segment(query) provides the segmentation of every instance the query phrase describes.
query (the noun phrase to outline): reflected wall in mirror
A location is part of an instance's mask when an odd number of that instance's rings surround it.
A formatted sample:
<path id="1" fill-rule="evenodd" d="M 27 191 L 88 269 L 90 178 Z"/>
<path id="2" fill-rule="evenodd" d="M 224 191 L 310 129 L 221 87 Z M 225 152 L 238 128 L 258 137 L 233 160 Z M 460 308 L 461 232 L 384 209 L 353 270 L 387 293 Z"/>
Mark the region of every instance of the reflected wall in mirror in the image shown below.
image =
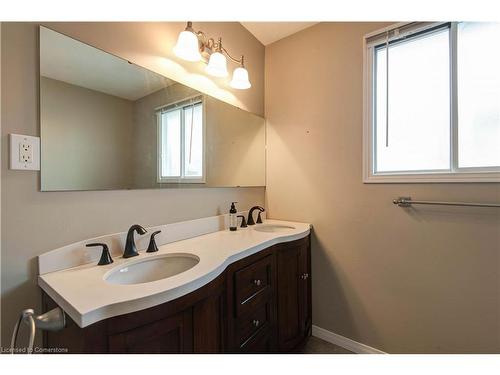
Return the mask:
<path id="1" fill-rule="evenodd" d="M 44 27 L 40 27 L 40 99 L 41 143 L 41 191 L 198 187 L 265 186 L 265 120 L 257 116 L 115 56 Z"/>

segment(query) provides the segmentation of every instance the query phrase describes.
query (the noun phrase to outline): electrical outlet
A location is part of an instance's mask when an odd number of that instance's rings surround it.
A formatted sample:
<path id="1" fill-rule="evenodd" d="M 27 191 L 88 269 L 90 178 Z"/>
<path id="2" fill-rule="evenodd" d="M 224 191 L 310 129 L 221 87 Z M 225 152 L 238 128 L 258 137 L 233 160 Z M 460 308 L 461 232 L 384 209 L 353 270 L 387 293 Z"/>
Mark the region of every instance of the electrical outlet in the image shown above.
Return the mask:
<path id="1" fill-rule="evenodd" d="M 32 145 L 28 142 L 24 141 L 19 144 L 19 161 L 22 163 L 30 163 L 30 165 L 33 161 L 33 154 Z"/>
<path id="2" fill-rule="evenodd" d="M 38 137 L 14 134 L 10 134 L 10 169 L 17 170 L 40 170 L 40 138 Z"/>

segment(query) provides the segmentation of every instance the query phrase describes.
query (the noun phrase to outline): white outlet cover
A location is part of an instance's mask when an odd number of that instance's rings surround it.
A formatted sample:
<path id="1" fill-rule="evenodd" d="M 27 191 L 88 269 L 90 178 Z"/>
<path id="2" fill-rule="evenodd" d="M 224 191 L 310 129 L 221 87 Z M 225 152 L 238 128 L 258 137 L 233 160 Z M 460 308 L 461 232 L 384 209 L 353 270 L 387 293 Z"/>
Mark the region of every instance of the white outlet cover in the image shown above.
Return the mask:
<path id="1" fill-rule="evenodd" d="M 38 137 L 15 134 L 10 134 L 10 169 L 15 170 L 40 170 L 40 138 Z"/>

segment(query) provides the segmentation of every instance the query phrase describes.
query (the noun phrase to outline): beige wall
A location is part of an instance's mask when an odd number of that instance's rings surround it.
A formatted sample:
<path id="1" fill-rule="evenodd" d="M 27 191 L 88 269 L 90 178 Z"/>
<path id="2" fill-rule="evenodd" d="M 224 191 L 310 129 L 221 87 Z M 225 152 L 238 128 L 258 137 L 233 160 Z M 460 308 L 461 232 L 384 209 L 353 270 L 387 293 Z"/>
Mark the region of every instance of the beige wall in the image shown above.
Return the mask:
<path id="1" fill-rule="evenodd" d="M 265 120 L 261 117 L 250 114 L 213 98 L 207 97 L 205 101 L 206 109 L 206 148 L 207 184 L 213 186 L 265 186 Z"/>
<path id="2" fill-rule="evenodd" d="M 409 211 L 393 206 L 392 199 L 400 195 L 426 199 L 488 202 L 500 200 L 500 184 L 362 184 L 362 36 L 385 25 L 372 23 L 322 23 L 266 47 L 266 115 L 268 127 L 267 184 L 266 195 L 269 215 L 274 218 L 311 222 L 314 226 L 313 251 L 313 324 L 385 351 L 395 353 L 443 353 L 500 352 L 500 210 L 486 208 L 420 207 Z"/>
<path id="3" fill-rule="evenodd" d="M 38 72 L 37 25 L 24 23 L 2 23 L 1 37 L 2 59 L 1 67 L 2 129 L 1 145 L 2 155 L 1 174 L 2 236 L 1 241 L 2 323 L 2 345 L 8 345 L 15 320 L 21 308 L 33 307 L 40 312 L 40 294 L 36 282 L 36 256 L 56 247 L 89 237 L 126 230 L 132 224 L 136 222 L 148 226 L 225 213 L 230 201 L 238 201 L 240 210 L 255 204 L 264 204 L 264 188 L 189 189 L 69 192 L 39 193 L 39 172 L 8 170 L 7 143 L 9 133 L 39 135 L 38 102 Z M 194 77 L 195 64 L 176 65 L 177 69 L 170 70 L 164 66 L 171 55 L 172 39 L 184 26 L 179 23 L 105 23 L 50 24 L 59 31 L 95 45 L 160 73 L 176 72 L 174 79 L 187 82 Z M 219 81 L 212 85 L 205 79 L 199 82 L 198 90 L 213 93 L 219 85 L 223 96 L 229 93 L 243 108 L 263 115 L 263 81 L 264 49 L 241 25 L 234 23 L 202 25 L 211 34 L 222 35 L 228 48 L 236 54 L 244 52 L 248 57 L 248 65 L 253 85 L 252 89 L 242 92 L 228 91 L 225 82 Z"/>
<path id="4" fill-rule="evenodd" d="M 61 190 L 77 190 L 108 189 L 131 186 L 133 175 L 131 168 L 133 139 L 132 139 L 134 103 L 128 100 L 46 77 L 42 77 L 40 81 L 41 103 L 40 107 L 42 160 L 43 172 L 41 178 L 42 189 L 46 191 Z"/>

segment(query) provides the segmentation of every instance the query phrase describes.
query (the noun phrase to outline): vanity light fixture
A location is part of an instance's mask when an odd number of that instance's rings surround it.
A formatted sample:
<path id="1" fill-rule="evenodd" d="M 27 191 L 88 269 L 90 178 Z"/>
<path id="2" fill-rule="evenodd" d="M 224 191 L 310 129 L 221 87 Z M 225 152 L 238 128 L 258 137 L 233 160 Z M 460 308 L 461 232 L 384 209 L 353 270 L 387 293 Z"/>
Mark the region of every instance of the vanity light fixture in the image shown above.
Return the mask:
<path id="1" fill-rule="evenodd" d="M 192 22 L 188 21 L 185 30 L 180 33 L 176 44 L 173 50 L 176 55 L 180 58 L 189 61 L 194 62 L 202 60 L 207 63 L 206 72 L 211 75 L 217 77 L 227 77 L 229 73 L 227 69 L 227 58 L 233 62 L 239 65 L 233 72 L 233 74 L 230 86 L 236 89 L 247 89 L 251 87 L 247 71 L 244 65 L 244 55 L 239 59 L 233 58 L 223 46 L 221 37 L 216 41 L 212 38 L 208 38 L 204 32 L 200 31 L 195 31 L 192 26 Z"/>
<path id="2" fill-rule="evenodd" d="M 241 60 L 241 62 L 240 67 L 238 67 L 234 70 L 232 79 L 230 83 L 231 87 L 235 88 L 236 89 L 247 89 L 251 87 L 251 83 L 249 82 L 248 73 L 244 66 L 244 58 L 242 55 Z"/>
<path id="3" fill-rule="evenodd" d="M 199 44 L 197 35 L 193 31 L 191 22 L 188 22 L 186 29 L 179 34 L 178 40 L 176 45 L 173 50 L 176 55 L 184 60 L 194 62 L 198 61 L 202 59 L 199 49 Z"/>
<path id="4" fill-rule="evenodd" d="M 226 58 L 222 52 L 222 42 L 220 37 L 217 46 L 217 50 L 210 55 L 207 67 L 205 69 L 207 73 L 213 76 L 218 77 L 227 77 L 228 75 L 227 66 L 227 62 Z"/>

